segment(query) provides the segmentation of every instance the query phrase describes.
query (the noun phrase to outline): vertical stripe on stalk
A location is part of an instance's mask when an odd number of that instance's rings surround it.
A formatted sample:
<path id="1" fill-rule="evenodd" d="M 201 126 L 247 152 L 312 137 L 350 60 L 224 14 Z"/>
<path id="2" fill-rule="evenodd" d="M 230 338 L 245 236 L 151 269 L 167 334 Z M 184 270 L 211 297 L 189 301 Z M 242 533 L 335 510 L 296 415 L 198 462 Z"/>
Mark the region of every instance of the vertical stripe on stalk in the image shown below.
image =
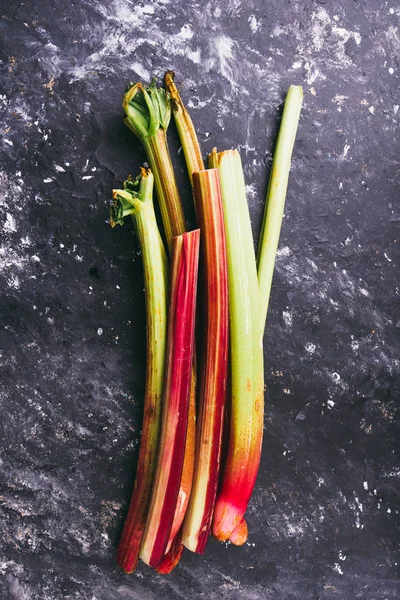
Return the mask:
<path id="1" fill-rule="evenodd" d="M 161 439 L 149 511 L 140 554 L 143 561 L 151 566 L 157 566 L 165 555 L 177 501 L 183 466 L 188 416 L 190 384 L 192 369 L 196 296 L 200 231 L 196 230 L 174 238 L 172 242 L 172 253 L 170 299 L 168 323 L 167 352 Z"/>
<path id="2" fill-rule="evenodd" d="M 225 233 L 219 178 L 217 168 L 193 173 L 193 179 L 197 218 L 201 233 L 201 265 L 202 287 L 204 294 L 200 316 L 202 335 L 202 347 L 201 366 L 199 374 L 199 415 L 197 427 L 195 469 L 191 496 L 183 530 L 183 544 L 194 552 L 204 552 L 210 531 L 219 473 L 224 408 L 226 396 L 228 355 L 228 290 Z"/>
<path id="3" fill-rule="evenodd" d="M 182 542 L 180 530 L 174 537 L 171 544 L 169 549 L 162 560 L 155 568 L 156 571 L 161 574 L 169 574 L 176 567 L 179 562 L 183 552 L 184 547 Z"/>
<path id="4" fill-rule="evenodd" d="M 172 526 L 166 551 L 168 553 L 182 525 L 188 506 L 191 493 L 194 472 L 195 454 L 196 426 L 196 399 L 197 379 L 196 356 L 194 353 L 190 391 L 188 422 L 182 474 L 176 507 Z"/>
<path id="5" fill-rule="evenodd" d="M 168 249 L 171 250 L 171 242 L 173 237 L 180 235 L 185 232 L 185 220 L 180 197 L 178 190 L 165 132 L 163 129 L 159 129 L 156 134 L 143 140 L 143 144 L 145 148 L 151 169 L 154 174 L 156 193 L 160 208 Z"/>

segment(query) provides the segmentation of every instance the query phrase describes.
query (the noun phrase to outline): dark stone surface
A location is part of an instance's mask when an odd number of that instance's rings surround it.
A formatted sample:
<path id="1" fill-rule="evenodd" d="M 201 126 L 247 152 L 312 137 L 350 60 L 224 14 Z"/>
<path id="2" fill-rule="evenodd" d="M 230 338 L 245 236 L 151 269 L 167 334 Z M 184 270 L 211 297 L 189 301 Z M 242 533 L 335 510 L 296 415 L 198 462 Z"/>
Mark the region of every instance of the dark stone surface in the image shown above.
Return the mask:
<path id="1" fill-rule="evenodd" d="M 399 10 L 397 2 L 373 0 L 318 2 L 313 0 L 188 2 L 108 0 L 78 0 L 67 2 L 2 0 L 0 14 L 1 58 L 0 299 L 0 444 L 0 598 L 16 600 L 106 600 L 198 598 L 240 600 L 392 600 L 400 598 L 395 535 L 399 506 L 399 471 L 395 440 L 399 374 L 399 62 Z M 242 549 L 210 542 L 204 558 L 187 552 L 171 577 L 158 576 L 143 565 L 130 577 L 116 569 L 114 556 L 128 504 L 138 449 L 144 384 L 144 304 L 140 254 L 129 226 L 111 231 L 107 223 L 110 192 L 129 173 L 136 174 L 145 155 L 132 135 L 122 124 L 120 101 L 127 81 L 163 74 L 168 67 L 175 70 L 200 135 L 203 151 L 239 145 L 243 159 L 255 234 L 259 231 L 270 162 L 282 100 L 290 83 L 303 84 L 305 95 L 272 294 L 265 344 L 267 399 L 263 456 L 257 486 L 248 512 L 249 542 Z M 173 127 L 169 133 L 183 192 L 189 192 Z"/>

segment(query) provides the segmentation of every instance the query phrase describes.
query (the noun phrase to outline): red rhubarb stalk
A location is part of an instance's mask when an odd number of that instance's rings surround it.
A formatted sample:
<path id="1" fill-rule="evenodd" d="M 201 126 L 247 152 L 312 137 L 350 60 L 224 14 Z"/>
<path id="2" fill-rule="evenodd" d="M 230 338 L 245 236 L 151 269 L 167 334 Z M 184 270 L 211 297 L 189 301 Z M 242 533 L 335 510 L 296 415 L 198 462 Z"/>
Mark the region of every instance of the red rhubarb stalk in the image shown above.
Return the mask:
<path id="1" fill-rule="evenodd" d="M 156 470 L 147 520 L 140 553 L 140 557 L 146 564 L 155 567 L 161 562 L 166 552 L 177 502 L 183 467 L 189 407 L 190 385 L 192 370 L 197 279 L 200 230 L 195 230 L 172 239 L 172 253 L 170 295 L 168 321 L 167 352 L 161 436 Z"/>
<path id="2" fill-rule="evenodd" d="M 173 539 L 168 551 L 160 563 L 155 568 L 156 571 L 161 574 L 169 574 L 176 567 L 179 562 L 183 552 L 184 548 L 181 536 L 181 532 L 178 532 Z"/>
<path id="3" fill-rule="evenodd" d="M 192 488 L 195 458 L 196 422 L 196 400 L 197 374 L 194 354 L 190 391 L 188 422 L 185 448 L 184 461 L 180 486 L 177 503 L 166 552 L 168 553 L 183 523 L 189 502 Z"/>
<path id="4" fill-rule="evenodd" d="M 246 521 L 244 517 L 243 517 L 230 536 L 229 541 L 233 544 L 237 546 L 241 546 L 247 541 L 248 537 L 248 529 Z"/>

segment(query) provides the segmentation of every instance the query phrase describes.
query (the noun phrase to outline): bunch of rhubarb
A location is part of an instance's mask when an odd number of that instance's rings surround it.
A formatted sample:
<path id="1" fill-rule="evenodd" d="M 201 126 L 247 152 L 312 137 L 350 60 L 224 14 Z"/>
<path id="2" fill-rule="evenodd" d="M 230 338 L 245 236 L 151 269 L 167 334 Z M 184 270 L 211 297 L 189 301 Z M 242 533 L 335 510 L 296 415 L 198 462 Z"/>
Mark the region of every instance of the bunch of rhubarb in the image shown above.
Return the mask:
<path id="1" fill-rule="evenodd" d="M 114 190 L 110 221 L 112 226 L 123 223 L 126 216 L 131 215 L 142 253 L 146 306 L 146 343 L 147 361 L 143 424 L 138 463 L 132 496 L 117 554 L 117 562 L 126 573 L 134 572 L 139 559 L 163 574 L 171 572 L 180 560 L 184 547 L 195 553 L 204 553 L 209 536 L 238 545 L 244 544 L 249 536 L 245 515 L 256 480 L 261 454 L 264 413 L 264 381 L 263 340 L 276 253 L 279 240 L 292 153 L 302 104 L 302 87 L 291 86 L 287 95 L 273 159 L 257 259 L 255 253 L 241 160 L 238 150 L 211 151 L 206 169 L 193 123 L 176 87 L 173 72 L 167 71 L 163 89 L 154 80 L 147 87 L 140 83 L 130 85 L 123 100 L 126 124 L 143 144 L 148 164 L 135 180 L 128 178 L 122 189 Z M 198 229 L 186 232 L 185 219 L 167 141 L 167 131 L 173 115 L 181 143 L 192 188 Z M 153 184 L 160 209 L 162 225 L 157 224 L 153 202 Z"/>

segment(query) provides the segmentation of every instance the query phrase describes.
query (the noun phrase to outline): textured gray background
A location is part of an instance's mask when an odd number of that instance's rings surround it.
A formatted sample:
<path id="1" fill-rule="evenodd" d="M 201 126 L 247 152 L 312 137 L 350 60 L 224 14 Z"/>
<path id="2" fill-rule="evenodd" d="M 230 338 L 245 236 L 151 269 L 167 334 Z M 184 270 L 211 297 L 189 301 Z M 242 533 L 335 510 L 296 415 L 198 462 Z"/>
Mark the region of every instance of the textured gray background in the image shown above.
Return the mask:
<path id="1" fill-rule="evenodd" d="M 15 600 L 137 600 L 190 598 L 258 600 L 393 600 L 400 597 L 395 535 L 399 506 L 399 469 L 395 443 L 396 405 L 399 392 L 399 97 L 400 10 L 395 0 L 261 1 L 222 0 L 215 2 L 157 0 L 139 3 L 126 0 L 0 1 L 1 112 L 0 237 L 0 447 L 0 599 Z M 160 577 L 143 565 L 130 577 L 115 567 L 115 552 L 130 496 L 139 441 L 144 379 L 144 304 L 140 254 L 130 226 L 111 231 L 107 223 L 110 190 L 130 173 L 135 174 L 145 157 L 135 138 L 122 124 L 121 98 L 127 81 L 162 76 L 167 67 L 175 70 L 204 149 L 239 147 L 243 159 L 255 235 L 259 232 L 272 150 L 284 95 L 290 83 L 303 84 L 305 94 L 265 338 L 267 401 L 263 457 L 257 486 L 248 513 L 249 541 L 242 549 L 210 541 L 204 558 L 186 552 L 174 574 Z M 184 196 L 190 197 L 176 134 L 171 126 L 170 139 Z"/>

